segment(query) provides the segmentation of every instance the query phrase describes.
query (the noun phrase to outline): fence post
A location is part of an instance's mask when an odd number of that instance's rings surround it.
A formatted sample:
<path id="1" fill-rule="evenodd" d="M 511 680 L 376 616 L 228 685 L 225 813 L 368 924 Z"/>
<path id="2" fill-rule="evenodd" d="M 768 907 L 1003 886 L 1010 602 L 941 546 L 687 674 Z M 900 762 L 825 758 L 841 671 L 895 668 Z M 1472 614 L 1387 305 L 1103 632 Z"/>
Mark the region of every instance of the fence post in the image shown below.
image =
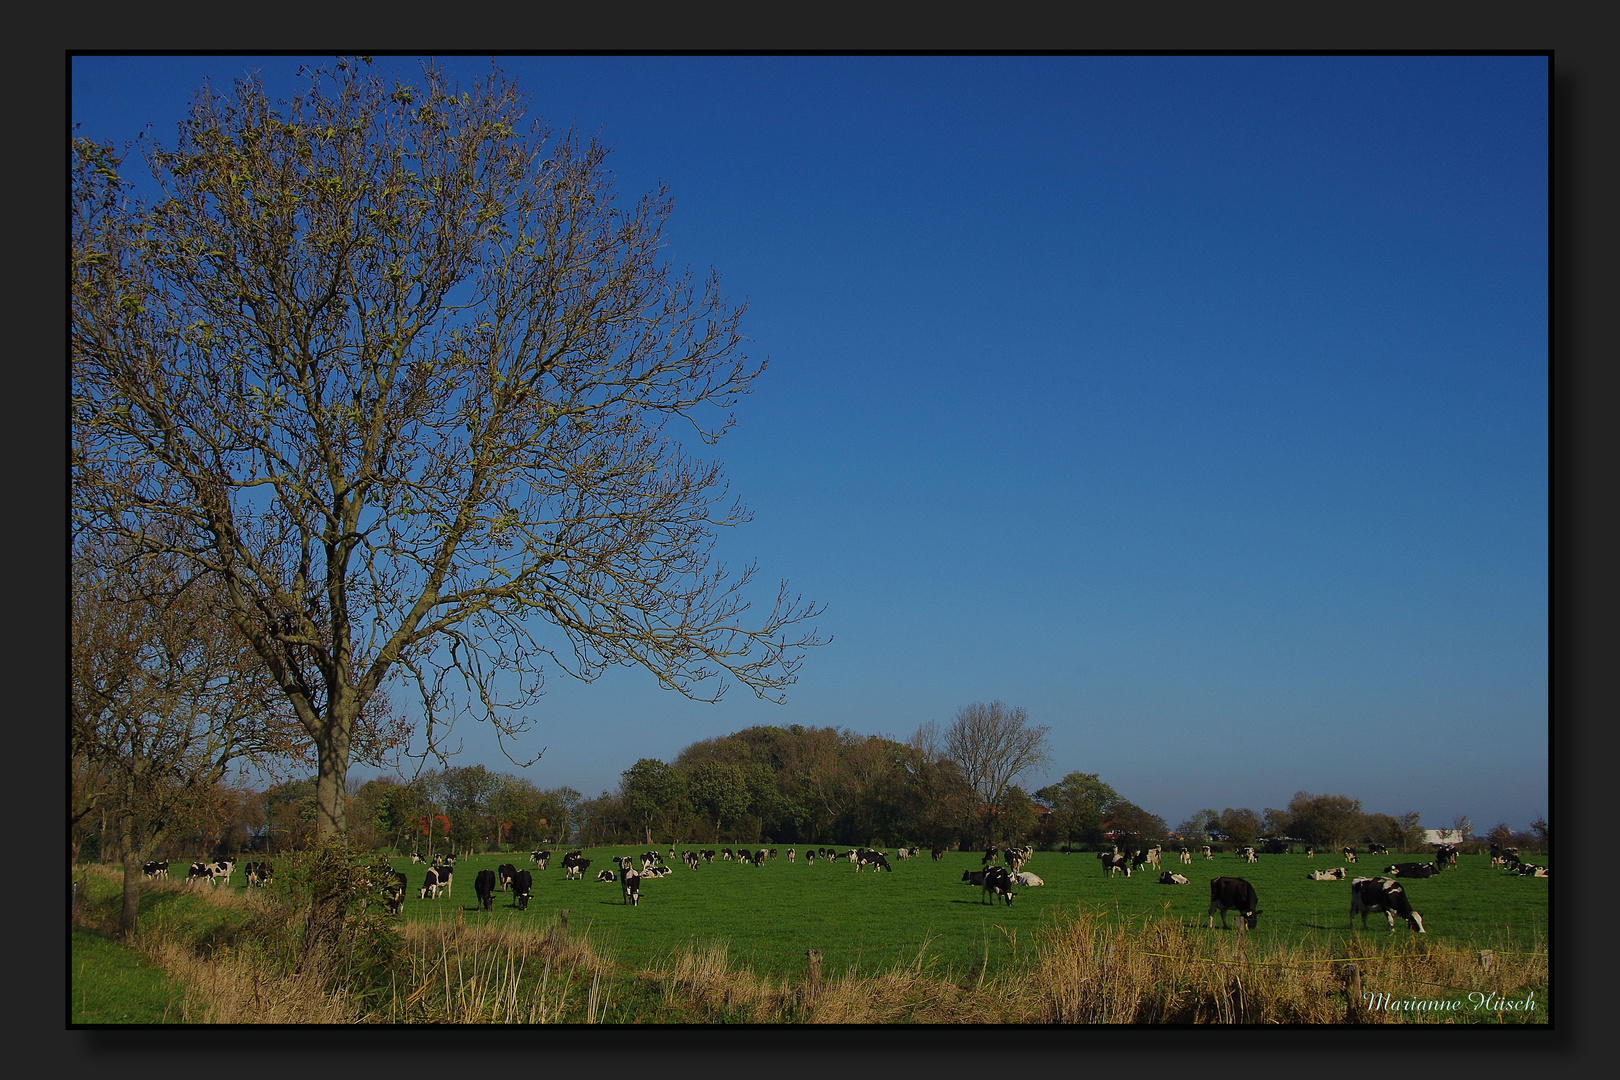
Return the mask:
<path id="1" fill-rule="evenodd" d="M 562 909 L 560 913 L 560 929 L 565 932 L 567 931 L 569 918 L 569 909 Z"/>
<path id="2" fill-rule="evenodd" d="M 809 979 L 806 991 L 806 1005 L 812 1004 L 818 995 L 823 957 L 821 949 L 810 949 L 807 953 L 809 973 Z"/>
<path id="3" fill-rule="evenodd" d="M 1494 968 L 1494 950 L 1482 950 L 1479 954 L 1480 963 L 1483 971 L 1486 973 L 1492 972 Z"/>
<path id="4" fill-rule="evenodd" d="M 1361 1005 L 1362 996 L 1360 970 L 1357 964 L 1346 964 L 1341 970 L 1340 976 L 1345 988 L 1347 1004 L 1345 1023 L 1364 1023 Z"/>

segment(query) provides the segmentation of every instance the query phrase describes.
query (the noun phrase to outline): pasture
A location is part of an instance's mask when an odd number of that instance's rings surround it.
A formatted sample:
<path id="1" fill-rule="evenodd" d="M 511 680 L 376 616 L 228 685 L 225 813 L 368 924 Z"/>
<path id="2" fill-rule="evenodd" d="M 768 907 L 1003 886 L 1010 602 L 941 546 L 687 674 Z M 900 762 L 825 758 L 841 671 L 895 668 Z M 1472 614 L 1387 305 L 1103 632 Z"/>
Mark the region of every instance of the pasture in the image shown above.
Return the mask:
<path id="1" fill-rule="evenodd" d="M 1042 887 L 1019 888 L 1013 906 L 983 903 L 980 888 L 961 883 L 962 871 L 982 868 L 979 852 L 951 852 L 936 864 L 926 852 L 909 860 L 890 859 L 893 871 L 856 870 L 847 860 L 787 863 L 785 846 L 777 859 L 758 867 L 718 859 L 693 871 L 678 861 L 664 879 L 643 878 L 639 907 L 624 905 L 619 886 L 593 880 L 615 855 L 637 856 L 643 848 L 586 849 L 592 863 L 583 880 L 565 880 L 558 848 L 543 873 L 523 854 L 468 856 L 457 861 L 452 897 L 417 898 L 426 868 L 399 857 L 389 861 L 410 879 L 403 919 L 430 923 L 461 918 L 466 922 L 547 927 L 567 908 L 571 932 L 585 933 L 596 948 L 633 968 L 656 964 L 681 947 L 726 943 L 731 963 L 764 976 L 803 978 L 807 949 L 821 949 L 828 977 L 916 968 L 948 979 L 998 972 L 1017 961 L 1057 912 L 1089 911 L 1115 922 L 1139 923 L 1150 917 L 1167 918 L 1191 931 L 1224 938 L 1236 935 L 1237 917 L 1228 914 L 1233 930 L 1207 930 L 1210 880 L 1218 876 L 1243 877 L 1255 886 L 1263 913 L 1249 944 L 1264 950 L 1309 946 L 1342 957 L 1362 956 L 1413 936 L 1402 922 L 1392 934 L 1381 914 L 1350 929 L 1349 882 L 1308 881 L 1307 873 L 1344 864 L 1335 856 L 1263 855 L 1251 866 L 1232 853 L 1184 866 L 1174 854 L 1163 857 L 1163 867 L 1190 878 L 1185 886 L 1159 885 L 1157 871 L 1107 877 L 1093 854 L 1037 852 L 1025 869 L 1045 879 Z M 1550 879 L 1523 878 L 1492 868 L 1482 855 L 1460 857 L 1456 869 L 1405 884 L 1408 896 L 1426 923 L 1426 943 L 1509 953 L 1546 952 Z M 532 871 L 535 883 L 529 909 L 520 913 L 509 893 L 496 892 L 493 912 L 476 911 L 472 882 L 478 870 L 507 862 Z M 1420 855 L 1362 856 L 1350 876 L 1379 876 L 1387 864 L 1421 859 Z"/>

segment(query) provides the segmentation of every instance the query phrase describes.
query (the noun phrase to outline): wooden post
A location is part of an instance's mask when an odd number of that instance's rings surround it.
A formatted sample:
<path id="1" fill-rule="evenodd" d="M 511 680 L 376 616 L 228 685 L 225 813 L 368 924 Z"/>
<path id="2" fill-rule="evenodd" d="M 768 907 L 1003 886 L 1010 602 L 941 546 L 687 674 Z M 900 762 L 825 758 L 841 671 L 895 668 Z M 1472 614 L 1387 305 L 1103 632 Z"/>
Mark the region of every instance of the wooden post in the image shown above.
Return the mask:
<path id="1" fill-rule="evenodd" d="M 561 930 L 566 931 L 568 927 L 569 913 L 569 909 L 562 909 L 560 913 L 560 926 Z"/>
<path id="2" fill-rule="evenodd" d="M 814 1003 L 819 991 L 823 955 L 821 949 L 810 949 L 807 953 L 809 972 L 809 980 L 807 985 L 805 998 L 807 1006 Z"/>
<path id="3" fill-rule="evenodd" d="M 1345 1023 L 1364 1023 L 1361 1006 L 1362 996 L 1359 966 L 1355 964 L 1347 964 L 1340 972 L 1341 979 L 1344 984 L 1347 1001 Z"/>

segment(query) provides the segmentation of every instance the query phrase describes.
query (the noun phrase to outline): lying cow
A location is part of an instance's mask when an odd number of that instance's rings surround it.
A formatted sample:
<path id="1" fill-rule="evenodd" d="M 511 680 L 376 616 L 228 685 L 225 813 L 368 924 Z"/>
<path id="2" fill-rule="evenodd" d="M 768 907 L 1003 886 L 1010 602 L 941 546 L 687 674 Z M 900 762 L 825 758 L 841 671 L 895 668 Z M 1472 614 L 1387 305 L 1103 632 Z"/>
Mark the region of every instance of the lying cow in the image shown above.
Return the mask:
<path id="1" fill-rule="evenodd" d="M 1386 867 L 1385 873 L 1395 877 L 1404 878 L 1425 878 L 1433 876 L 1441 872 L 1438 863 L 1430 863 L 1424 864 L 1409 862 Z"/>
<path id="2" fill-rule="evenodd" d="M 1307 880 L 1324 881 L 1341 881 L 1347 877 L 1347 870 L 1342 867 L 1329 870 L 1307 873 Z"/>
<path id="3" fill-rule="evenodd" d="M 1389 930 L 1394 931 L 1396 915 L 1404 919 L 1416 933 L 1426 933 L 1421 916 L 1413 910 L 1402 886 L 1394 881 L 1377 877 L 1356 879 L 1352 882 L 1351 899 L 1351 929 L 1354 930 L 1354 916 L 1360 912 L 1366 930 L 1368 913 L 1381 912 L 1386 914 Z"/>
<path id="4" fill-rule="evenodd" d="M 605 869 L 598 873 L 596 881 L 610 884 L 616 880 L 614 871 Z M 626 870 L 625 873 L 631 873 L 631 870 Z"/>
<path id="5" fill-rule="evenodd" d="M 1189 883 L 1189 879 L 1182 875 L 1162 870 L 1157 883 L 1167 885 L 1171 884 L 1180 885 L 1184 885 Z"/>
<path id="6" fill-rule="evenodd" d="M 1031 872 L 1022 871 L 1013 875 L 1014 882 L 1019 885 L 1025 887 L 1037 887 L 1044 886 L 1044 880 Z"/>
<path id="7" fill-rule="evenodd" d="M 1210 881 L 1211 897 L 1208 928 L 1213 929 L 1215 913 L 1220 912 L 1223 929 L 1230 929 L 1226 915 L 1227 910 L 1236 910 L 1240 916 L 1239 930 L 1254 929 L 1262 911 L 1258 908 L 1257 894 L 1252 885 L 1244 879 L 1232 877 L 1218 877 Z"/>

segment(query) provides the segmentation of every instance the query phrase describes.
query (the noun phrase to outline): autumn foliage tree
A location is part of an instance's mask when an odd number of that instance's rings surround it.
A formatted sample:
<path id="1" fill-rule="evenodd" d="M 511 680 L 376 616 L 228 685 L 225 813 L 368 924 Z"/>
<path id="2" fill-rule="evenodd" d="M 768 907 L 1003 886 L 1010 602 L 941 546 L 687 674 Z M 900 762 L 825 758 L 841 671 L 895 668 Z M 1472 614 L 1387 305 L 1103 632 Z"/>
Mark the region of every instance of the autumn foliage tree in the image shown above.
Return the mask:
<path id="1" fill-rule="evenodd" d="M 686 452 L 680 438 L 715 444 L 765 365 L 742 353 L 741 308 L 726 303 L 712 274 L 700 283 L 658 261 L 671 204 L 662 188 L 626 206 L 616 198 L 605 147 L 528 123 L 521 94 L 497 70 L 464 92 L 428 65 L 417 84 L 390 83 L 356 59 L 309 72 L 307 90 L 289 102 L 271 102 L 256 79 L 240 80 L 228 96 L 203 87 L 170 150 L 151 143 L 142 151 L 158 195 L 137 199 L 116 149 L 79 138 L 72 141 L 70 354 L 75 527 L 163 552 L 219 583 L 220 612 L 283 696 L 316 757 L 319 834 L 346 832 L 344 789 L 362 713 L 396 679 L 420 698 L 429 748 L 463 715 L 492 723 L 503 741 L 524 731 L 546 665 L 589 681 L 612 665 L 640 665 L 674 691 L 712 701 L 734 683 L 777 700 L 818 636 L 803 626 L 817 611 L 781 587 L 768 614 L 749 616 L 752 565 L 733 573 L 712 557 L 716 531 L 748 520 L 716 464 Z"/>

